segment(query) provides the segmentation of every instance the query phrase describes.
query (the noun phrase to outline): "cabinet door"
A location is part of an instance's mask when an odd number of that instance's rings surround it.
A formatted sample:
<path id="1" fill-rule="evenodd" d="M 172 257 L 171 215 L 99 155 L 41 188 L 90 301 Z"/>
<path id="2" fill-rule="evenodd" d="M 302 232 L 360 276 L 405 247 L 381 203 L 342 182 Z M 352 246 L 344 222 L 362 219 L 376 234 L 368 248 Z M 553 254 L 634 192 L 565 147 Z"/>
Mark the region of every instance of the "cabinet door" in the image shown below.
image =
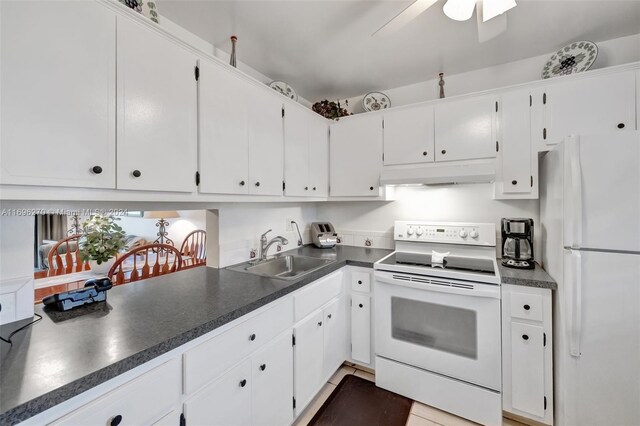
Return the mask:
<path id="1" fill-rule="evenodd" d="M 545 413 L 544 400 L 545 394 L 544 377 L 545 379 L 543 335 L 543 326 L 535 325 L 511 322 L 511 392 L 512 408 L 531 414 L 538 417 L 544 417 Z"/>
<path id="2" fill-rule="evenodd" d="M 562 141 L 566 136 L 618 131 L 635 130 L 635 76 L 633 71 L 559 82 L 546 88 L 543 96 L 543 103 L 544 107 L 542 137 L 547 144 L 556 144 Z"/>
<path id="3" fill-rule="evenodd" d="M 313 117 L 309 124 L 309 183 L 311 190 L 311 195 L 319 197 L 328 197 L 329 172 L 329 150 L 328 125 L 324 119 Z"/>
<path id="4" fill-rule="evenodd" d="M 192 398 L 184 403 L 184 413 L 189 425 L 208 425 L 212 426 L 245 425 L 251 425 L 251 360 L 247 359 L 214 382 L 203 389 Z"/>
<path id="5" fill-rule="evenodd" d="M 382 163 L 382 119 L 381 115 L 368 116 L 364 115 L 360 117 L 353 117 L 347 118 L 331 126 L 330 135 L 330 196 L 379 196 L 379 182 Z"/>
<path id="6" fill-rule="evenodd" d="M 0 125 L 1 131 L 0 148 L 0 184 L 13 184 L 105 188 L 115 188 L 115 70 L 116 48 L 115 43 L 116 19 L 114 14 L 102 6 L 93 2 L 4 2 L 0 3 Z"/>
<path id="7" fill-rule="evenodd" d="M 259 195 L 282 195 L 284 154 L 283 150 L 284 138 L 283 131 L 282 102 L 279 95 L 271 90 L 251 85 L 248 89 L 250 94 L 246 101 L 249 102 L 250 119 L 248 123 L 249 127 L 249 193 Z"/>
<path id="8" fill-rule="evenodd" d="M 251 425 L 263 425 L 267 426 L 282 425 L 289 425 L 293 419 L 293 349 L 290 331 L 283 334 L 277 339 L 252 357 L 252 401 L 251 405 L 252 419 Z"/>
<path id="9" fill-rule="evenodd" d="M 352 294 L 351 315 L 351 359 L 362 362 L 366 364 L 371 364 L 371 313 L 370 300 L 369 296 Z"/>
<path id="10" fill-rule="evenodd" d="M 343 297 L 338 297 L 323 310 L 323 314 L 325 326 L 324 335 L 324 377 L 329 378 L 340 366 L 346 360 L 346 325 L 344 299 Z"/>
<path id="11" fill-rule="evenodd" d="M 286 108 L 284 122 L 284 179 L 286 184 L 285 191 L 285 195 L 290 196 L 309 196 L 311 191 L 310 184 L 309 156 L 310 134 L 310 120 L 307 114 L 298 107 Z"/>
<path id="12" fill-rule="evenodd" d="M 199 189 L 201 193 L 247 194 L 249 179 L 248 148 L 249 96 L 246 90 L 247 83 L 220 65 L 208 60 L 201 60 L 199 82 L 199 127 L 200 131 L 199 154 L 199 170 L 201 178 Z"/>
<path id="13" fill-rule="evenodd" d="M 393 165 L 434 162 L 434 151 L 434 109 L 432 105 L 426 105 L 394 111 L 390 111 L 384 115 L 384 165 Z"/>
<path id="14" fill-rule="evenodd" d="M 441 103 L 435 107 L 435 135 L 436 161 L 447 161 L 491 158 L 496 156 L 495 144 L 496 140 L 495 119 L 497 100 L 495 96 L 479 96 L 457 101 Z"/>
<path id="15" fill-rule="evenodd" d="M 195 189 L 195 180 L 197 148 L 197 84 L 195 76 L 196 57 L 187 50 L 160 34 L 128 19 L 119 17 L 117 32 L 117 57 L 118 129 L 117 170 L 118 188 L 127 189 L 191 192 Z"/>
<path id="16" fill-rule="evenodd" d="M 501 96 L 499 119 L 500 145 L 499 153 L 501 170 L 500 177 L 502 184 L 502 193 L 528 193 L 532 191 L 533 182 L 531 146 L 530 117 L 530 99 L 528 89 L 506 93 Z"/>
<path id="17" fill-rule="evenodd" d="M 309 316 L 294 327 L 294 331 L 296 342 L 294 352 L 295 365 L 294 369 L 295 387 L 295 393 L 297 409 L 299 410 L 306 406 L 319 390 L 324 382 L 323 357 L 324 347 L 323 342 L 324 320 L 322 311 L 317 311 Z"/>

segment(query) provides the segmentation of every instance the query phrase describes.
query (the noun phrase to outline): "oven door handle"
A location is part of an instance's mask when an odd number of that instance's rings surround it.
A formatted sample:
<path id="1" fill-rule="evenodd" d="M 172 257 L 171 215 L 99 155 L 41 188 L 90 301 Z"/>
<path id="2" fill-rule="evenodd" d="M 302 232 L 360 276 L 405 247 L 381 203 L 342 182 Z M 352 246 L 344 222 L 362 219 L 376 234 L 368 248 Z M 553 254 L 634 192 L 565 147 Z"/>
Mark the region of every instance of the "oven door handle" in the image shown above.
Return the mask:
<path id="1" fill-rule="evenodd" d="M 430 291 L 442 293 L 468 296 L 473 297 L 481 297 L 497 299 L 501 298 L 499 285 L 479 284 L 473 284 L 473 289 L 453 286 L 407 281 L 400 279 L 393 278 L 392 274 L 411 278 L 411 276 L 406 274 L 393 274 L 381 272 L 375 272 L 375 278 L 376 282 L 392 285 L 401 286 L 424 291 Z M 442 282 L 447 280 L 438 280 Z"/>

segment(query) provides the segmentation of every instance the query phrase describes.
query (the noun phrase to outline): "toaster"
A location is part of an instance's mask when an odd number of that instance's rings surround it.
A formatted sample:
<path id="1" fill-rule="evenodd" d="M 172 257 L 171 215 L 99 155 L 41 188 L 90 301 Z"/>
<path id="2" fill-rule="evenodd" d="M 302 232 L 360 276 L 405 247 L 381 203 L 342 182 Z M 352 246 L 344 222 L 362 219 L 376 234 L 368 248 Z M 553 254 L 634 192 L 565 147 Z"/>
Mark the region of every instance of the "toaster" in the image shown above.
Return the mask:
<path id="1" fill-rule="evenodd" d="M 311 225 L 311 236 L 313 244 L 317 247 L 322 248 L 330 248 L 335 246 L 337 242 L 337 234 L 334 227 L 331 223 L 325 222 L 313 222 Z"/>

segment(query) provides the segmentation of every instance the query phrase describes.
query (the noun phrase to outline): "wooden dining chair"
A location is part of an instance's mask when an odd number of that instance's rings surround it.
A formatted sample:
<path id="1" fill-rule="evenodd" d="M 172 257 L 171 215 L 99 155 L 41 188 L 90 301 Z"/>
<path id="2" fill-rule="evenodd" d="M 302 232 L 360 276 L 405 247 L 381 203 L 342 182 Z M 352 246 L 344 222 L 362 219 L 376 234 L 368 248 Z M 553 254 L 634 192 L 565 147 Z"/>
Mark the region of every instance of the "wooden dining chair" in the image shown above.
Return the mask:
<path id="1" fill-rule="evenodd" d="M 183 257 L 183 262 L 182 267 L 183 269 L 206 265 L 206 231 L 198 229 L 193 231 L 186 236 L 182 244 L 180 251 Z"/>
<path id="2" fill-rule="evenodd" d="M 88 261 L 82 261 L 79 254 L 80 246 L 79 242 L 81 235 L 77 234 L 65 238 L 57 242 L 51 249 L 48 254 L 48 276 L 55 276 L 88 270 L 91 270 Z M 63 251 L 61 254 L 59 251 Z"/>
<path id="3" fill-rule="evenodd" d="M 109 271 L 108 276 L 114 285 L 118 285 L 158 276 L 167 274 L 178 271 L 182 269 L 182 257 L 180 251 L 171 245 L 154 243 L 137 247 L 127 252 L 117 259 Z"/>

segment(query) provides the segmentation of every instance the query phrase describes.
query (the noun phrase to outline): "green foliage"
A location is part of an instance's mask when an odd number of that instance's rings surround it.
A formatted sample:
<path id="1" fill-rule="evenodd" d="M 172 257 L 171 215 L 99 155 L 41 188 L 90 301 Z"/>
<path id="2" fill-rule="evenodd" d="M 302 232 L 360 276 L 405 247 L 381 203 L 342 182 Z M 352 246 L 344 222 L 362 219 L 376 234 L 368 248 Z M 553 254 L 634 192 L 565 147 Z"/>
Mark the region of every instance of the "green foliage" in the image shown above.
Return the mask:
<path id="1" fill-rule="evenodd" d="M 80 241 L 80 255 L 82 259 L 87 261 L 94 260 L 99 264 L 107 261 L 116 255 L 119 251 L 125 247 L 125 242 L 126 234 L 120 226 L 116 222 L 119 218 L 103 215 L 92 215 L 89 219 L 82 224 L 83 230 L 83 236 Z"/>

